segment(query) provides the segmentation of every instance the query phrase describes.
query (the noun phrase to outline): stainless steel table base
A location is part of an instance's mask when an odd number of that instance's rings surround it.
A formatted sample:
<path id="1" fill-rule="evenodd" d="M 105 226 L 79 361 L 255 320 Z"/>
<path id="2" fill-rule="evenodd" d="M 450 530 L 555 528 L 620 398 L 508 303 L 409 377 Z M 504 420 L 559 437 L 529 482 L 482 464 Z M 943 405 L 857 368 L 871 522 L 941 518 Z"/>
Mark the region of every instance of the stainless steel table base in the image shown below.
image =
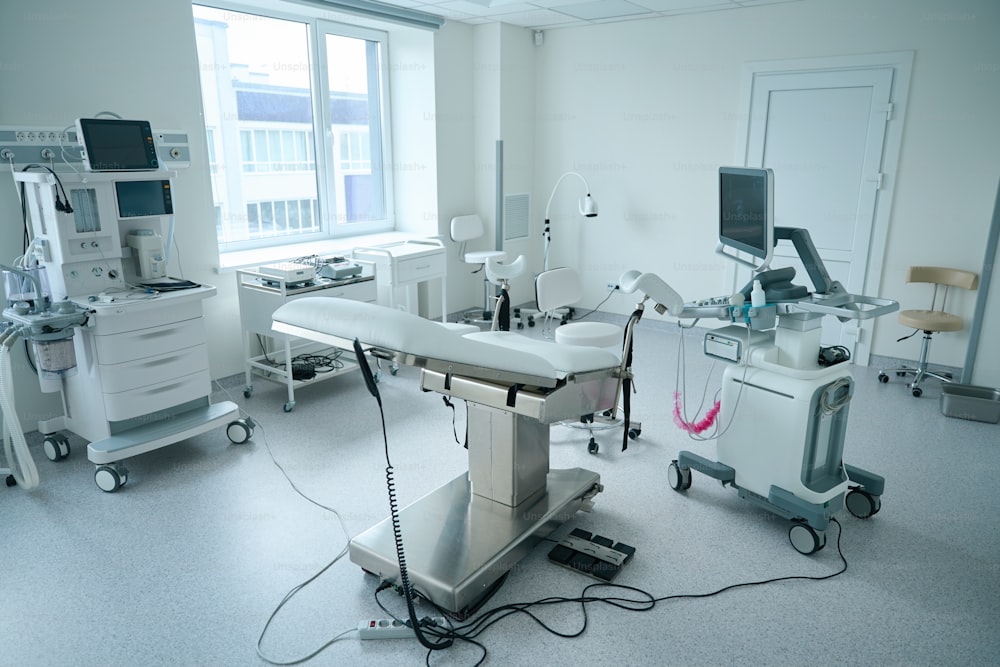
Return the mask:
<path id="1" fill-rule="evenodd" d="M 472 494 L 467 473 L 460 476 L 401 510 L 400 521 L 406 565 L 411 585 L 415 591 L 444 609 L 460 614 L 476 605 L 496 581 L 513 567 L 540 541 L 573 516 L 581 506 L 601 489 L 599 474 L 583 469 L 549 470 L 545 490 L 534 500 L 528 500 L 516 508 Z M 387 518 L 350 541 L 350 560 L 384 581 L 400 584 L 397 556 L 391 521 Z"/>

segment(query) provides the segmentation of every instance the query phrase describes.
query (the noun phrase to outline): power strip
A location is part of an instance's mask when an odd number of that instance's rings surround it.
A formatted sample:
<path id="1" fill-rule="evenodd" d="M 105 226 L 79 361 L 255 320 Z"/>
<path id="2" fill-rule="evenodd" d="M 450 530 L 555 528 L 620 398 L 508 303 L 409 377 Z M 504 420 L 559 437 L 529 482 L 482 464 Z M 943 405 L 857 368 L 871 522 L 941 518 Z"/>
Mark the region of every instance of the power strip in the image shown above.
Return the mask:
<path id="1" fill-rule="evenodd" d="M 360 621 L 358 627 L 360 639 L 382 639 L 415 638 L 415 633 L 411 626 L 397 619 L 371 619 Z M 424 625 L 446 628 L 444 617 L 433 617 L 423 620 Z"/>

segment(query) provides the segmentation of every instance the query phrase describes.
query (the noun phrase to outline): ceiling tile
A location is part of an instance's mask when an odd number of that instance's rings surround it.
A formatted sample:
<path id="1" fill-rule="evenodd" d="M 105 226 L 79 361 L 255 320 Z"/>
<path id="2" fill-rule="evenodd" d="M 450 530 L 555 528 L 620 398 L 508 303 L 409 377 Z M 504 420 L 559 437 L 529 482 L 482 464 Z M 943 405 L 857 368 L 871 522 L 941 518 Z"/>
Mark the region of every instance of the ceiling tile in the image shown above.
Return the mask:
<path id="1" fill-rule="evenodd" d="M 401 6 L 437 15 L 449 20 L 474 24 L 501 22 L 534 29 L 608 23 L 656 18 L 685 14 L 699 13 L 802 1 L 798 0 L 593 0 L 581 2 L 581 0 L 378 0 L 385 4 Z"/>
<path id="2" fill-rule="evenodd" d="M 578 18 L 590 20 L 599 19 L 605 19 L 650 13 L 650 10 L 623 0 L 600 0 L 576 4 L 559 6 L 558 11 Z"/>

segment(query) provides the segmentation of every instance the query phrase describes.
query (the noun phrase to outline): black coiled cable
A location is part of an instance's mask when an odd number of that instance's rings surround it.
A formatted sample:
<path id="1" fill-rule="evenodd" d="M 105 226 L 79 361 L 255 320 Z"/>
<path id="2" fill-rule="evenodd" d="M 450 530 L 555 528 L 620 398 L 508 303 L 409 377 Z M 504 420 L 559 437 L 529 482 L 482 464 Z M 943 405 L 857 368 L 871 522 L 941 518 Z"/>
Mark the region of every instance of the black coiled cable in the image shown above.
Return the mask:
<path id="1" fill-rule="evenodd" d="M 390 515 L 397 558 L 400 574 L 400 581 L 407 607 L 410 623 L 419 642 L 426 648 L 430 650 L 438 650 L 450 647 L 453 643 L 453 639 L 448 639 L 435 643 L 430 641 L 423 633 L 414 607 L 413 594 L 406 565 L 394 480 L 394 469 L 389 459 L 387 441 L 385 437 L 385 429 L 384 414 L 379 406 L 382 417 L 383 434 L 386 445 L 386 478 L 387 492 L 389 501 Z"/>
<path id="2" fill-rule="evenodd" d="M 406 567 L 397 500 L 393 476 L 394 472 L 389 455 L 384 412 L 379 391 L 373 375 L 359 341 L 355 338 L 354 345 L 355 357 L 366 383 L 367 388 L 377 402 L 381 420 L 386 466 L 385 471 L 391 521 L 396 552 L 400 573 L 400 579 L 411 625 L 416 637 L 423 647 L 433 651 L 448 648 L 453 644 L 453 639 L 446 639 L 437 643 L 432 642 L 423 634 L 414 606 L 412 589 L 409 582 L 408 572 Z"/>

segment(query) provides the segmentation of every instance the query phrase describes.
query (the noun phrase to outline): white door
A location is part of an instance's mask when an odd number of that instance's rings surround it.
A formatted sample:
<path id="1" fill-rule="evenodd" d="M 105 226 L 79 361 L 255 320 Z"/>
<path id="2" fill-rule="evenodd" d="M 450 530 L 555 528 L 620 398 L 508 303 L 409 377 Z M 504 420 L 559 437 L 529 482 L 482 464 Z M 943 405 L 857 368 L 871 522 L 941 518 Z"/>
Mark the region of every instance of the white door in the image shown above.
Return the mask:
<path id="1" fill-rule="evenodd" d="M 874 232 L 880 215 L 887 225 L 890 197 L 885 197 L 887 127 L 893 122 L 900 123 L 893 102 L 894 78 L 899 76 L 897 65 L 882 65 L 752 73 L 744 159 L 745 165 L 770 167 L 775 173 L 775 226 L 806 228 L 832 279 L 839 281 L 850 294 L 873 294 L 878 285 L 868 278 L 872 261 L 880 268 L 884 247 L 872 240 L 885 236 Z M 871 322 L 852 320 L 844 324 L 829 316 L 823 319 L 823 345 L 843 345 L 849 349 L 856 364 L 868 364 Z M 771 267 L 796 266 L 796 283 L 814 289 L 789 241 L 782 241 L 776 248 Z"/>

